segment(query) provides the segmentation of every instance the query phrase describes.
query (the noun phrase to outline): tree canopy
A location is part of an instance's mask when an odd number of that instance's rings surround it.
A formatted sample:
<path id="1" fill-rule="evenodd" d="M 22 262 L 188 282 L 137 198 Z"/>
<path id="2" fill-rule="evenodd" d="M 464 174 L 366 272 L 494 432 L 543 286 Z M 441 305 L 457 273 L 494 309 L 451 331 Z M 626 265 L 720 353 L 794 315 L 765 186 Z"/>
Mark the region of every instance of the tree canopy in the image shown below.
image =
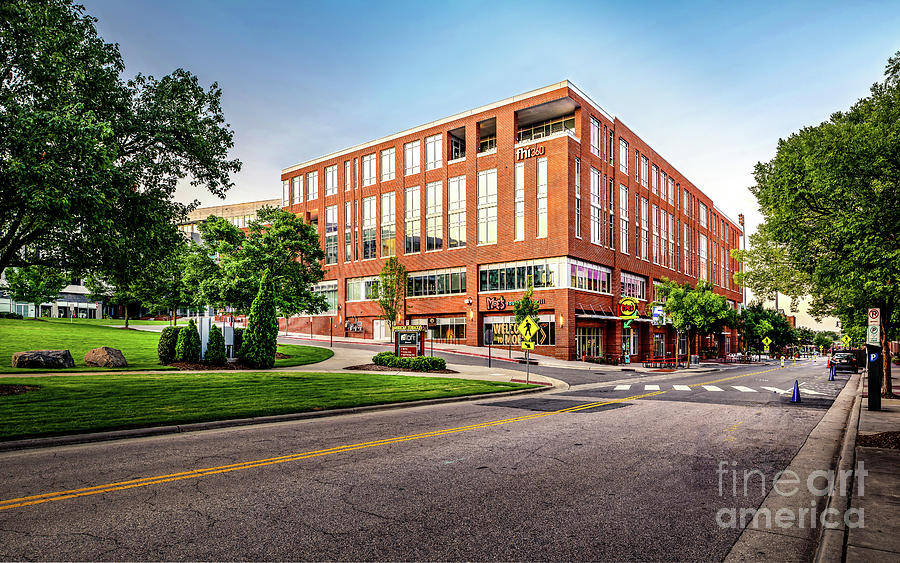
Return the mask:
<path id="1" fill-rule="evenodd" d="M 5 271 L 6 283 L 0 286 L 4 291 L 8 291 L 14 300 L 34 304 L 35 308 L 34 317 L 38 318 L 40 314 L 40 304 L 46 302 L 53 301 L 57 299 L 61 290 L 68 284 L 68 279 L 60 269 L 43 266 L 29 266 L 21 268 L 11 268 Z"/>
<path id="2" fill-rule="evenodd" d="M 170 226 L 190 207 L 172 200 L 177 183 L 184 179 L 222 197 L 232 185 L 230 175 L 240 170 L 240 161 L 226 158 L 234 137 L 223 115 L 220 102 L 222 92 L 215 82 L 205 89 L 193 74 L 181 68 L 160 79 L 139 74 L 129 80 L 123 79 L 124 65 L 117 45 L 104 42 L 94 26 L 97 20 L 69 0 L 8 0 L 0 4 L 0 271 L 11 265 L 41 264 L 79 272 L 90 270 L 114 277 L 122 272 L 121 249 L 133 230 Z M 149 252 L 153 248 L 142 246 L 138 250 Z"/>
<path id="3" fill-rule="evenodd" d="M 232 307 L 236 312 L 247 313 L 258 293 L 263 274 L 268 272 L 268 282 L 273 288 L 275 310 L 286 317 L 302 313 L 317 313 L 326 309 L 325 297 L 313 288 L 324 276 L 321 261 L 324 257 L 315 228 L 290 212 L 278 208 L 264 207 L 257 211 L 257 218 L 249 223 L 246 233 L 221 217 L 211 216 L 199 227 L 203 243 L 194 246 L 187 260 L 185 282 L 196 296 L 196 304 L 208 304 L 220 307 Z"/>
<path id="4" fill-rule="evenodd" d="M 865 323 L 865 312 L 868 307 L 880 307 L 882 316 L 884 340 L 895 337 L 900 315 L 900 244 L 897 227 L 900 222 L 900 55 L 899 51 L 888 62 L 884 81 L 873 85 L 868 96 L 861 99 L 848 110 L 835 112 L 823 123 L 805 128 L 779 141 L 776 154 L 771 161 L 757 164 L 754 173 L 756 183 L 751 189 L 759 204 L 765 221 L 750 250 L 739 257 L 748 261 L 747 285 L 762 296 L 776 290 L 795 298 L 808 292 L 813 298 L 811 312 L 817 316 L 832 315 L 840 318 L 846 332 Z M 883 392 L 890 394 L 890 369 L 888 365 Z M 765 256 L 776 256 L 776 260 L 766 260 Z"/>
<path id="5" fill-rule="evenodd" d="M 690 356 L 691 342 L 694 335 L 704 335 L 720 331 L 726 326 L 735 324 L 735 311 L 729 306 L 726 298 L 712 291 L 712 287 L 708 282 L 700 280 L 695 288 L 688 284 L 680 284 L 664 278 L 657 290 L 657 298 L 663 305 L 666 315 L 671 319 L 673 327 L 680 333 L 688 334 L 688 349 L 686 353 Z"/>

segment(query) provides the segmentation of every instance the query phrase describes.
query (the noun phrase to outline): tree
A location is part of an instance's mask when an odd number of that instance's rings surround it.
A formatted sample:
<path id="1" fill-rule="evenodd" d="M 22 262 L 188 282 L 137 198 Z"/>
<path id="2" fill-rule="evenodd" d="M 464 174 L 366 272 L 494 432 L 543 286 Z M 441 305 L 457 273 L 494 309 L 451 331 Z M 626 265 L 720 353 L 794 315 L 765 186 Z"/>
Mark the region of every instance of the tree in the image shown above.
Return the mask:
<path id="1" fill-rule="evenodd" d="M 657 290 L 657 299 L 664 303 L 664 309 L 677 332 L 687 335 L 688 348 L 686 352 L 689 357 L 691 353 L 691 344 L 695 336 L 719 332 L 726 326 L 736 324 L 734 311 L 729 305 L 724 296 L 714 293 L 709 282 L 700 281 L 695 288 L 688 284 L 679 284 L 667 279 L 663 279 Z"/>
<path id="2" fill-rule="evenodd" d="M 196 363 L 200 360 L 201 348 L 200 336 L 193 319 L 190 319 L 187 326 L 179 330 L 175 350 L 175 361 L 180 362 Z"/>
<path id="3" fill-rule="evenodd" d="M 815 331 L 809 328 L 805 327 L 799 327 L 794 330 L 794 339 L 800 344 L 813 344 L 816 335 Z"/>
<path id="4" fill-rule="evenodd" d="M 748 351 L 761 352 L 764 345 L 762 341 L 767 337 L 771 339 L 770 347 L 781 349 L 796 343 L 796 336 L 785 316 L 776 310 L 764 308 L 760 301 L 754 301 L 743 309 L 738 317 L 737 325 L 742 334 L 745 347 Z"/>
<path id="5" fill-rule="evenodd" d="M 394 326 L 399 314 L 405 311 L 405 307 L 408 278 L 408 272 L 396 257 L 390 257 L 385 263 L 379 276 L 379 281 L 376 294 L 382 313 L 380 317 L 386 320 L 391 328 Z"/>
<path id="6" fill-rule="evenodd" d="M 515 324 L 518 325 L 527 317 L 529 317 L 537 323 L 539 312 L 539 307 L 538 302 L 532 299 L 533 291 L 533 286 L 529 285 L 522 298 L 514 303 Z"/>
<path id="7" fill-rule="evenodd" d="M 212 322 L 207 340 L 207 347 L 205 357 L 205 362 L 210 365 L 221 366 L 225 365 L 227 360 L 226 355 L 226 347 L 224 337 L 218 326 Z"/>
<path id="8" fill-rule="evenodd" d="M 41 264 L 80 273 L 91 270 L 111 278 L 121 271 L 121 251 L 129 232 L 170 224 L 190 208 L 172 200 L 177 183 L 184 179 L 222 197 L 232 185 L 230 174 L 240 170 L 240 161 L 226 159 L 234 137 L 221 112 L 221 91 L 215 82 L 206 90 L 190 72 L 180 69 L 160 79 L 139 74 L 129 81 L 123 79 L 124 66 L 117 45 L 104 42 L 95 29 L 96 20 L 69 0 L 10 0 L 0 3 L 0 271 L 11 265 Z M 122 206 L 131 207 L 138 199 L 152 206 L 121 215 Z"/>
<path id="9" fill-rule="evenodd" d="M 35 308 L 34 318 L 40 317 L 40 307 L 41 303 L 57 300 L 60 292 L 68 283 L 66 276 L 58 269 L 44 266 L 29 266 L 21 268 L 10 268 L 5 271 L 6 284 L 1 288 L 9 292 L 15 301 L 20 301 L 34 304 Z"/>
<path id="10" fill-rule="evenodd" d="M 261 279 L 258 293 L 251 306 L 247 328 L 245 332 L 241 349 L 241 360 L 251 367 L 268 369 L 273 367 L 277 350 L 278 323 L 271 283 L 268 272 L 264 272 Z"/>
<path id="11" fill-rule="evenodd" d="M 188 260 L 185 277 L 188 286 L 206 304 L 222 307 L 233 307 L 236 311 L 246 313 L 257 295 L 263 273 L 267 272 L 273 288 L 275 309 L 286 317 L 304 312 L 315 313 L 323 311 L 326 305 L 324 296 L 314 290 L 314 285 L 324 277 L 321 261 L 324 257 L 316 230 L 312 226 L 290 212 L 278 208 L 264 207 L 257 212 L 258 219 L 250 222 L 247 234 L 220 217 L 211 216 L 200 227 L 203 243 L 193 248 Z"/>
<path id="12" fill-rule="evenodd" d="M 814 339 L 814 344 L 817 348 L 821 350 L 825 348 L 831 348 L 833 344 L 837 339 L 837 335 L 835 333 L 828 331 L 822 331 L 817 333 Z"/>
<path id="13" fill-rule="evenodd" d="M 141 301 L 153 310 L 165 312 L 171 316 L 173 326 L 177 326 L 177 310 L 182 306 L 194 304 L 196 299 L 189 289 L 185 279 L 186 267 L 190 244 L 187 240 L 183 240 L 176 244 L 168 255 L 151 265 L 142 279 L 138 292 Z"/>
<path id="14" fill-rule="evenodd" d="M 756 241 L 750 253 L 763 254 L 777 247 L 813 298 L 811 312 L 819 317 L 828 314 L 839 317 L 845 330 L 863 324 L 867 307 L 880 307 L 882 320 L 882 347 L 895 336 L 900 313 L 900 243 L 896 236 L 896 227 L 900 222 L 900 166 L 896 163 L 900 149 L 900 55 L 899 51 L 888 62 L 885 81 L 872 85 L 869 96 L 861 99 L 845 112 L 835 112 L 826 122 L 805 128 L 779 141 L 775 157 L 769 162 L 756 164 L 752 189 L 765 219 L 763 240 Z M 889 362 L 884 371 L 882 395 L 888 397 L 892 394 Z M 787 295 L 796 296 L 798 289 L 789 283 L 784 290 L 777 281 L 771 285 Z M 752 263 L 752 270 L 767 270 L 766 262 Z M 747 285 L 755 291 L 752 276 Z"/>

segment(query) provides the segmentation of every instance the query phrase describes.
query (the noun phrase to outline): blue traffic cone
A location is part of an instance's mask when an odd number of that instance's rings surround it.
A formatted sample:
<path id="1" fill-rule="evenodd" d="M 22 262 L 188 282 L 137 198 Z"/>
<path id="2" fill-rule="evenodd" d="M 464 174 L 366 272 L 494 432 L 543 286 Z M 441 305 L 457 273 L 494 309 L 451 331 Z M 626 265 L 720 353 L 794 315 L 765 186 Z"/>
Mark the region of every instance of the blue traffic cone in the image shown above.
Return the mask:
<path id="1" fill-rule="evenodd" d="M 836 369 L 834 365 L 832 365 L 829 371 L 829 374 L 828 381 L 834 381 L 835 379 L 835 373 Z"/>
<path id="2" fill-rule="evenodd" d="M 791 400 L 792 403 L 799 403 L 801 402 L 798 382 L 796 379 L 795 382 L 793 389 Z"/>

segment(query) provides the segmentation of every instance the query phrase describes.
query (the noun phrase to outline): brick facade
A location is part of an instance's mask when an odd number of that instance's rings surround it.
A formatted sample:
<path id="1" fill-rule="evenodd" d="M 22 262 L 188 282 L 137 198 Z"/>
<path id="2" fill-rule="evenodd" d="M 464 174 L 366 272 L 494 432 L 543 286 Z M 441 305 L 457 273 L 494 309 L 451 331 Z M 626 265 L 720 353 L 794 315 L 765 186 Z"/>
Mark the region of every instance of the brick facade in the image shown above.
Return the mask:
<path id="1" fill-rule="evenodd" d="M 713 205 L 712 201 L 619 120 L 610 116 L 571 83 L 562 82 L 283 170 L 285 208 L 317 223 L 324 249 L 326 207 L 337 206 L 337 263 L 326 265 L 325 280 L 337 280 L 336 308 L 328 314 L 287 319 L 290 330 L 371 338 L 379 328 L 379 309 L 376 301 L 347 301 L 347 279 L 378 275 L 384 263 L 381 241 L 381 193 L 394 193 L 396 254 L 410 273 L 447 268 L 466 268 L 466 293 L 407 299 L 405 323 L 425 323 L 427 318 L 464 319 L 466 336 L 458 342 L 476 346 L 483 345 L 485 319 L 513 315 L 510 303 L 522 297 L 523 290 L 479 291 L 479 277 L 483 265 L 561 257 L 549 288 L 535 288 L 534 299 L 541 299 L 542 330 L 547 338 L 553 333 L 553 345 L 538 346 L 537 352 L 571 360 L 594 347 L 578 349 L 576 333 L 591 347 L 594 335 L 585 329 L 603 329 L 599 355 L 622 355 L 622 320 L 615 319 L 620 293 L 621 271 L 645 278 L 646 288 L 637 322 L 638 354 L 630 357 L 635 361 L 654 352 L 654 333 L 665 342 L 665 354 L 673 355 L 676 337 L 671 327 L 652 327 L 649 318 L 654 281 L 664 277 L 680 282 L 697 283 L 700 270 L 697 243 L 702 235 L 707 237 L 709 270 L 716 290 L 735 303 L 741 302 L 741 288 L 729 280 L 739 266 L 727 255 L 740 241 L 741 229 Z M 640 257 L 641 238 L 635 238 L 636 220 L 645 199 L 649 216 L 654 212 L 673 215 L 675 262 L 668 251 L 659 265 L 653 255 L 654 228 L 648 220 L 647 258 Z M 496 170 L 496 243 L 478 245 L 478 171 Z M 448 179 L 465 177 L 466 246 L 449 249 Z M 426 251 L 426 184 L 441 181 L 442 250 Z M 607 293 L 570 287 L 573 259 L 610 269 L 611 277 Z M 405 188 L 419 185 L 419 252 L 405 253 Z M 377 258 L 362 260 L 362 199 L 376 196 Z M 547 236 L 538 238 L 537 166 L 546 157 L 547 205 Z M 516 241 L 515 194 L 515 164 L 524 164 L 524 238 Z M 596 244 L 591 237 L 591 175 L 601 178 L 601 238 Z M 671 203 L 652 191 L 654 165 L 678 186 Z M 426 171 L 426 137 L 441 135 L 441 166 Z M 345 202 L 352 202 L 352 231 L 358 244 L 350 261 L 345 261 Z M 419 140 L 420 171 L 405 175 L 404 145 Z M 628 253 L 621 252 L 621 185 L 628 189 Z M 517 132 L 563 119 L 569 124 L 546 126 L 550 135 L 517 143 Z M 395 178 L 382 181 L 381 151 L 394 148 Z M 375 184 L 363 187 L 363 157 L 375 153 Z M 451 161 L 450 134 L 461 135 L 464 128 L 465 156 Z M 337 166 L 337 193 L 325 195 L 325 173 L 329 166 Z M 496 149 L 478 153 L 483 131 L 496 130 Z M 591 118 L 600 122 L 600 155 L 591 151 Z M 580 230 L 576 231 L 576 159 L 580 159 Z M 318 172 L 317 197 L 308 200 L 306 174 Z M 627 141 L 628 173 L 621 170 L 620 139 Z M 685 273 L 684 226 L 689 227 L 689 269 Z M 727 338 L 733 351 L 738 346 L 735 333 L 718 338 L 723 353 Z M 641 155 L 648 159 L 646 187 L 639 176 Z M 293 203 L 297 176 L 302 177 L 302 202 Z M 706 205 L 708 216 L 705 227 L 700 224 L 699 203 Z M 451 333 L 437 328 L 433 336 L 446 338 Z M 345 173 L 346 162 L 350 162 L 349 190 Z M 711 270 L 718 261 L 718 281 Z M 684 210 L 685 190 L 690 209 Z"/>

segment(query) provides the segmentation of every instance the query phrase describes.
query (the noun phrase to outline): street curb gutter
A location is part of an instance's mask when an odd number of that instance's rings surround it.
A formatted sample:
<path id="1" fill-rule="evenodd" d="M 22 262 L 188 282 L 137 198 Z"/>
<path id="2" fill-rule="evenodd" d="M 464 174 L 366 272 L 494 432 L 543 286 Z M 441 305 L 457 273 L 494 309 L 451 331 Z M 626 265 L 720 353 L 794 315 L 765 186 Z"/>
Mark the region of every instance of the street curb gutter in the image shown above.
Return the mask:
<path id="1" fill-rule="evenodd" d="M 856 375 L 843 388 L 832 405 L 809 435 L 786 469 L 795 472 L 800 478 L 800 484 L 804 485 L 811 470 L 828 470 L 837 466 L 839 453 L 844 451 L 848 429 L 854 409 L 860 377 Z M 816 527 L 800 527 L 793 525 L 784 529 L 777 526 L 754 528 L 750 520 L 723 561 L 728 562 L 770 560 L 808 560 L 817 553 L 821 527 L 817 517 Z M 826 504 L 833 501 L 829 497 L 816 495 L 805 486 L 795 487 L 797 494 L 790 496 L 781 495 L 773 486 L 758 510 L 768 509 L 773 517 L 779 509 L 787 508 L 796 514 L 798 509 L 815 507 L 816 514 L 822 514 Z M 842 545 L 842 535 L 837 541 Z M 790 485 L 797 481 L 785 481 Z M 842 502 L 839 497 L 834 502 Z"/>
<path id="2" fill-rule="evenodd" d="M 549 387 L 483 394 L 441 398 L 347 408 L 236 419 L 231 419 L 174 425 L 52 437 L 27 439 L 4 442 L 0 442 L 0 452 L 61 446 L 164 435 L 233 427 L 293 421 L 355 414 L 449 403 L 482 400 L 558 390 L 559 384 L 569 386 L 559 381 L 556 385 Z"/>
<path id="3" fill-rule="evenodd" d="M 852 472 L 853 476 L 847 494 L 835 494 L 833 489 L 829 495 L 826 509 L 835 509 L 841 514 L 845 514 L 849 506 L 850 493 L 856 485 L 855 464 L 856 457 L 855 452 L 858 430 L 862 395 L 863 379 L 859 378 L 854 402 L 844 435 L 838 465 L 838 475 L 845 471 Z M 816 554 L 814 559 L 815 563 L 839 562 L 844 559 L 844 546 L 847 530 L 844 520 L 839 518 L 839 526 L 832 529 L 822 529 Z"/>

